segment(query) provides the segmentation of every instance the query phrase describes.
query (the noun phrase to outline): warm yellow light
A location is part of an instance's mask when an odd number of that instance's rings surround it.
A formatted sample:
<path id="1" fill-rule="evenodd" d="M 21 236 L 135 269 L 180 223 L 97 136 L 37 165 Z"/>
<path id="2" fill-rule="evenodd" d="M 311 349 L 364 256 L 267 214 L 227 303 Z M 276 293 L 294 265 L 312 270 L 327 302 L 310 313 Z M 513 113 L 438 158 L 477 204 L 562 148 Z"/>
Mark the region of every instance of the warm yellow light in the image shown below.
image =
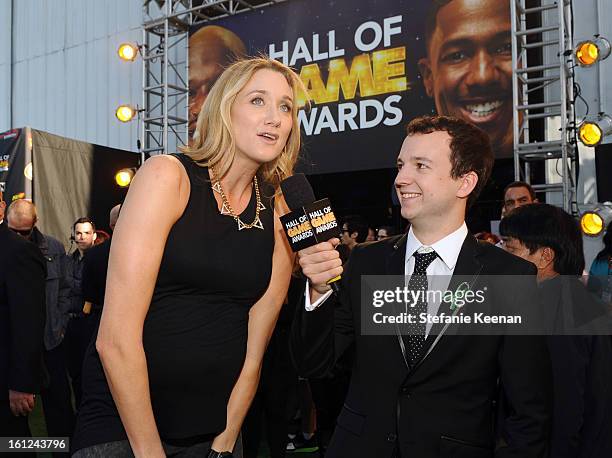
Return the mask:
<path id="1" fill-rule="evenodd" d="M 582 230 L 586 235 L 593 236 L 597 236 L 603 232 L 604 228 L 604 222 L 602 217 L 598 213 L 594 212 L 587 212 L 582 215 L 580 222 Z"/>
<path id="2" fill-rule="evenodd" d="M 119 47 L 117 52 L 119 56 L 122 60 L 129 61 L 134 61 L 137 55 L 138 48 L 132 44 L 128 43 L 122 43 Z"/>
<path id="3" fill-rule="evenodd" d="M 598 125 L 594 123 L 590 122 L 584 122 L 579 128 L 579 135 L 580 139 L 585 145 L 590 146 L 594 146 L 600 143 L 602 136 L 602 132 Z"/>
<path id="4" fill-rule="evenodd" d="M 118 186 L 122 187 L 126 187 L 129 186 L 134 176 L 134 169 L 123 169 L 119 171 L 118 171 L 115 176 L 115 180 Z"/>
<path id="5" fill-rule="evenodd" d="M 610 43 L 606 38 L 596 36 L 594 39 L 581 42 L 578 44 L 575 50 L 575 55 L 576 59 L 581 66 L 590 66 L 606 58 L 610 55 L 611 48 Z"/>
<path id="6" fill-rule="evenodd" d="M 24 170 L 24 175 L 28 180 L 32 181 L 33 177 L 33 169 L 32 162 L 29 162 L 26 166 Z"/>
<path id="7" fill-rule="evenodd" d="M 600 144 L 606 136 L 612 134 L 612 118 L 608 115 L 604 113 L 600 113 L 596 116 L 589 117 L 580 124 L 578 131 L 578 137 L 583 144 L 590 147 L 596 146 Z"/>
<path id="8" fill-rule="evenodd" d="M 116 117 L 122 122 L 128 122 L 133 119 L 133 118 L 135 114 L 135 109 L 132 107 L 128 105 L 120 105 L 116 110 Z"/>
<path id="9" fill-rule="evenodd" d="M 580 64 L 587 66 L 593 65 L 598 59 L 599 55 L 599 51 L 596 45 L 592 42 L 582 42 L 578 47 L 576 51 L 576 57 Z"/>

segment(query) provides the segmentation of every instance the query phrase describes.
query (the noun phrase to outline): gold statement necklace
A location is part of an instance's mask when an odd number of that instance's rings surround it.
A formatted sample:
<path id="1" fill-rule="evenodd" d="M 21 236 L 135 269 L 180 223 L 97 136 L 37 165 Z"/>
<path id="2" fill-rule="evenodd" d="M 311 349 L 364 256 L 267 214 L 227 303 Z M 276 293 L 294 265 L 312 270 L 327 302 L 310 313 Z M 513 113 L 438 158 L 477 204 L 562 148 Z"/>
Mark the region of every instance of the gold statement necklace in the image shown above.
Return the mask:
<path id="1" fill-rule="evenodd" d="M 255 217 L 252 223 L 248 224 L 243 222 L 240 217 L 236 215 L 223 189 L 215 171 L 211 167 L 213 186 L 212 184 L 212 189 L 219 194 L 220 194 L 222 202 L 222 207 L 220 211 L 220 214 L 232 217 L 237 223 L 239 231 L 246 229 L 257 228 L 263 230 L 263 225 L 260 218 L 260 211 L 267 209 L 261 201 L 257 177 L 256 174 L 253 178 L 253 185 L 256 197 L 256 204 Z"/>

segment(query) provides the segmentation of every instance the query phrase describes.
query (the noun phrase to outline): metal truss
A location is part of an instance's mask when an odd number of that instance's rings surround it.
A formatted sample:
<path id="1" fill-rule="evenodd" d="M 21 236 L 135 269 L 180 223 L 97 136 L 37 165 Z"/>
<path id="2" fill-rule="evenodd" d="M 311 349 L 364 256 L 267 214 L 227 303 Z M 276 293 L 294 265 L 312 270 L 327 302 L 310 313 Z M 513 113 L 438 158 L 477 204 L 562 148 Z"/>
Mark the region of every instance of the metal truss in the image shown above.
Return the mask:
<path id="1" fill-rule="evenodd" d="M 179 146 L 186 145 L 188 140 L 188 110 L 187 105 L 189 92 L 188 83 L 188 44 L 189 30 L 191 26 L 210 22 L 225 17 L 287 1 L 281 0 L 143 0 L 144 20 L 142 30 L 143 36 L 140 48 L 143 61 L 143 81 L 142 104 L 139 108 L 140 129 L 142 152 L 149 154 L 164 154 L 175 152 Z"/>
<path id="2" fill-rule="evenodd" d="M 514 128 L 514 151 L 515 179 L 530 182 L 535 190 L 554 194 L 567 212 L 576 213 L 576 172 L 577 150 L 575 134 L 573 63 L 572 52 L 573 48 L 572 9 L 571 0 L 541 0 L 533 3 L 528 0 L 511 0 L 512 35 Z M 534 163 L 539 163 L 556 173 L 549 173 L 543 182 L 532 176 L 531 168 Z M 533 133 L 538 122 L 544 124 L 545 138 L 535 141 Z M 550 175 L 558 175 L 554 180 Z"/>

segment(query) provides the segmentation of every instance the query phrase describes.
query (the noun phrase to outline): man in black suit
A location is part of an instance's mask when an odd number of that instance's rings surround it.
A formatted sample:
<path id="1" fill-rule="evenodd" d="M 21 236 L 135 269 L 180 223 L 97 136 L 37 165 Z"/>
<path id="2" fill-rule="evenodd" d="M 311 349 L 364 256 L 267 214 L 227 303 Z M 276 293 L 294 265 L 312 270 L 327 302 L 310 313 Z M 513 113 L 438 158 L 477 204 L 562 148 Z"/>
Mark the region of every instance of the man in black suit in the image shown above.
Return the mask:
<path id="1" fill-rule="evenodd" d="M 63 340 L 68 322 L 67 312 L 70 306 L 70 286 L 67 280 L 65 270 L 65 249 L 62 243 L 53 237 L 42 233 L 37 227 L 38 219 L 36 207 L 32 202 L 25 199 L 19 199 L 12 202 L 7 211 L 8 226 L 11 230 L 37 246 L 45 260 L 47 275 L 46 280 L 46 320 L 44 336 L 44 360 L 48 381 L 41 394 L 47 432 L 50 437 L 71 437 L 74 428 L 75 418 L 71 397 L 71 393 L 66 364 L 65 348 Z"/>
<path id="2" fill-rule="evenodd" d="M 35 393 L 40 393 L 43 347 L 43 335 L 45 323 L 45 264 L 43 256 L 35 245 L 11 231 L 3 221 L 0 225 L 0 432 L 2 436 L 30 436 L 27 417 L 35 405 Z M 1 203 L 0 221 L 4 219 L 4 203 Z"/>
<path id="3" fill-rule="evenodd" d="M 407 288 L 414 290 L 427 289 L 427 279 L 447 275 L 449 291 L 456 291 L 460 275 L 478 281 L 479 276 L 522 275 L 521 288 L 488 292 L 487 304 L 494 310 L 512 309 L 516 303 L 528 308 L 536 289 L 534 266 L 489 244 L 480 244 L 468 232 L 464 221 L 466 209 L 476 198 L 490 175 L 493 159 L 490 142 L 486 134 L 467 122 L 453 118 L 437 116 L 415 119 L 410 123 L 398 159 L 398 173 L 395 184 L 402 208 L 402 216 L 411 222 L 408 234 L 356 247 L 344 273 L 339 298 L 332 297 L 327 281 L 343 272 L 335 249 L 338 239 L 318 244 L 299 253 L 302 270 L 309 280 L 304 307 L 300 307 L 293 324 L 291 348 L 298 371 L 306 377 L 323 376 L 349 346 L 355 344 L 355 356 L 349 392 L 326 456 L 333 458 L 423 458 L 546 457 L 551 411 L 550 387 L 551 379 L 550 361 L 544 336 L 466 335 L 450 327 L 445 330 L 425 324 L 406 325 L 395 335 L 363 335 L 361 301 L 362 275 L 411 275 Z M 496 447 L 493 420 L 500 385 L 511 407 L 504 424 L 505 439 Z M 442 303 L 434 310 L 431 303 L 415 302 L 417 310 L 424 309 L 431 315 L 441 314 Z"/>
<path id="4" fill-rule="evenodd" d="M 538 270 L 537 276 L 541 300 L 551 332 L 547 339 L 552 362 L 554 402 L 550 458 L 595 458 L 612 456 L 612 352 L 610 334 L 610 306 L 591 295 L 579 279 L 585 267 L 582 236 L 578 221 L 560 208 L 546 204 L 528 204 L 512 211 L 501 221 L 500 230 L 506 250 L 535 264 Z"/>

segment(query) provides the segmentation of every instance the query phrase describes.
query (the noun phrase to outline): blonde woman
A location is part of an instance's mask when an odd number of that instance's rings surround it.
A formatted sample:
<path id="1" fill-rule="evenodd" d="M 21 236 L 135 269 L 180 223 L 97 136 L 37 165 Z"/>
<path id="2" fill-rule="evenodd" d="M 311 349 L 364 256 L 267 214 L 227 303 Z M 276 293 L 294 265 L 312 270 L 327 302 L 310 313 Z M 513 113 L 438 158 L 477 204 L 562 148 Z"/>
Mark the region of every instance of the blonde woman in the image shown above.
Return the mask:
<path id="1" fill-rule="evenodd" d="M 280 181 L 291 174 L 300 148 L 300 133 L 297 118 L 297 94 L 304 89 L 298 77 L 287 67 L 274 60 L 258 58 L 236 62 L 225 71 L 213 87 L 199 114 L 196 139 L 183 155 L 156 156 L 147 161 L 133 180 L 115 230 L 110 256 L 105 304 L 95 345 L 90 345 L 84 368 L 84 399 L 79 411 L 73 446 L 76 457 L 112 456 L 116 457 L 209 456 L 240 456 L 238 434 L 258 384 L 262 358 L 288 287 L 293 259 L 278 218 L 288 210 L 277 192 Z"/>

